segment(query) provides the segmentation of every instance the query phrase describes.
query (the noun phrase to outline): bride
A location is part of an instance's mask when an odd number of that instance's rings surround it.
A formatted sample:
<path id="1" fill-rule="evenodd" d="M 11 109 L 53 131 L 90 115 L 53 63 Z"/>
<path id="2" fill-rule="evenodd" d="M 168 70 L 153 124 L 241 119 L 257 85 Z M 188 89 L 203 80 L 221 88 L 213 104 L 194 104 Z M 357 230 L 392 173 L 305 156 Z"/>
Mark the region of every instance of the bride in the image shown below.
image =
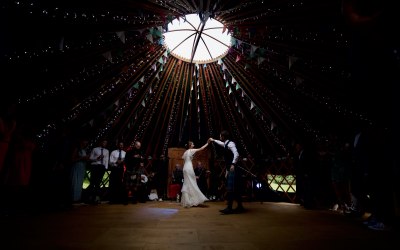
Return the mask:
<path id="1" fill-rule="evenodd" d="M 187 149 L 184 153 L 182 157 L 184 161 L 183 173 L 184 177 L 183 185 L 181 191 L 182 195 L 181 202 L 182 207 L 189 207 L 201 205 L 203 203 L 208 200 L 204 194 L 200 190 L 198 186 L 192 162 L 195 153 L 200 151 L 206 148 L 208 144 L 203 145 L 201 148 L 195 149 L 194 146 L 195 146 L 193 142 L 189 141 L 187 145 Z"/>

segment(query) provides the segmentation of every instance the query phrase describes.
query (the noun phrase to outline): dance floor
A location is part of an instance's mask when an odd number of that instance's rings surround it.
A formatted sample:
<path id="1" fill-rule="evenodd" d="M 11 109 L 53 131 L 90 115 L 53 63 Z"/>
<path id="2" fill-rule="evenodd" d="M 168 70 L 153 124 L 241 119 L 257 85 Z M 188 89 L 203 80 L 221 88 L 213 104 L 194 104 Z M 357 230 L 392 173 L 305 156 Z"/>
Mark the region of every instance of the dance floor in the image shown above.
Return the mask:
<path id="1" fill-rule="evenodd" d="M 96 250 L 111 249 L 115 250 L 132 249 L 188 249 L 193 250 L 242 249 L 246 250 L 257 249 L 317 249 L 321 250 L 330 249 L 392 249 L 399 245 L 399 232 L 395 230 L 375 231 L 366 228 L 360 219 L 326 210 L 307 210 L 296 204 L 267 202 L 244 202 L 247 212 L 240 214 L 223 215 L 218 212 L 225 207 L 225 202 L 208 202 L 206 207 L 184 208 L 174 201 L 151 201 L 143 203 L 125 205 L 104 203 L 97 205 L 74 205 L 72 209 L 40 213 L 33 213 L 10 215 L 3 215 L 0 219 L 0 250 L 15 249 L 81 249 Z"/>

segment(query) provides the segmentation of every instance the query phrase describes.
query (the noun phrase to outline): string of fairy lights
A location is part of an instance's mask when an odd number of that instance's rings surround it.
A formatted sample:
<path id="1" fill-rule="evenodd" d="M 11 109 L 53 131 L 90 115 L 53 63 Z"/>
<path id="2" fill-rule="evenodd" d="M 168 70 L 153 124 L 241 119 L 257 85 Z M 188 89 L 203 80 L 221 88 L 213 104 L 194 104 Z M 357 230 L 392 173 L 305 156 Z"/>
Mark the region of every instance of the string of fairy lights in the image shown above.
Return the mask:
<path id="1" fill-rule="evenodd" d="M 21 51 L 20 50 L 12 52 L 9 54 L 5 54 L 5 56 L 8 60 L 9 63 L 14 63 L 30 61 L 43 58 L 48 58 L 60 56 L 65 56 L 72 52 L 77 53 L 89 50 L 101 49 L 106 45 L 115 43 L 121 40 L 115 33 L 110 33 L 108 34 L 98 34 L 91 38 L 87 38 L 83 41 L 78 41 L 64 38 L 60 38 L 57 42 L 53 41 L 47 42 L 49 43 L 44 46 L 32 48 L 26 48 Z"/>
<path id="2" fill-rule="evenodd" d="M 232 89 L 236 89 L 236 91 L 241 90 L 241 94 L 234 97 L 239 98 L 248 105 L 240 108 L 244 109 L 245 108 L 251 111 L 254 110 L 254 114 L 264 126 L 265 130 L 264 133 L 267 133 L 267 138 L 272 138 L 275 143 L 284 151 L 282 152 L 287 152 L 287 148 L 277 136 L 273 134 L 269 126 L 265 124 L 268 119 L 270 125 L 273 121 L 267 117 L 269 116 L 265 113 L 262 113 L 261 111 L 254 102 L 246 93 L 241 83 L 246 83 L 240 78 L 236 79 L 235 73 L 230 73 L 236 71 L 233 63 L 229 63 L 229 58 L 225 58 L 224 62 L 227 67 L 225 70 L 226 77 L 231 88 Z M 231 80 L 235 78 L 235 81 Z"/>
<path id="3" fill-rule="evenodd" d="M 240 81 L 240 79 L 246 79 L 246 82 L 252 82 L 255 90 L 255 92 L 247 92 L 250 94 L 255 95 L 252 93 L 258 93 L 262 98 L 262 100 L 267 101 L 269 106 L 270 105 L 273 107 L 275 111 L 279 111 L 279 114 L 286 117 L 290 119 L 291 122 L 299 127 L 307 134 L 313 138 L 317 139 L 321 137 L 320 132 L 316 129 L 312 128 L 310 122 L 302 118 L 300 114 L 295 113 L 291 108 L 282 101 L 280 99 L 275 93 L 268 89 L 265 85 L 259 84 L 259 79 L 257 79 L 255 75 L 240 73 L 232 71 L 230 72 L 236 80 Z M 267 105 L 257 104 L 259 108 Z"/>
<path id="4" fill-rule="evenodd" d="M 295 71 L 295 77 L 289 67 L 271 59 L 268 63 L 261 64 L 256 67 L 258 71 L 263 71 L 269 76 L 274 79 L 275 82 L 284 83 L 289 86 L 293 90 L 302 94 L 320 104 L 327 107 L 331 111 L 350 117 L 355 118 L 368 123 L 372 123 L 372 121 L 364 114 L 357 112 L 346 106 L 340 103 L 331 96 L 319 94 L 322 92 L 321 89 L 318 91 L 314 90 L 310 87 L 305 88 L 305 85 L 300 83 L 305 80 L 298 76 Z M 312 59 L 302 57 L 297 59 L 295 63 L 298 70 L 299 65 L 303 65 L 306 71 L 312 71 L 315 75 L 316 71 L 329 81 L 328 79 L 338 79 L 338 81 L 344 81 L 350 74 L 344 69 L 335 65 L 321 62 L 317 63 L 313 62 Z M 285 58 L 289 57 L 285 51 L 278 51 L 278 54 Z M 267 57 L 272 58 L 275 56 L 277 51 L 275 50 L 271 56 L 267 55 Z M 280 65 L 279 69 L 275 66 Z M 250 69 L 254 74 L 256 72 Z M 267 53 L 270 50 L 266 49 Z"/>
<path id="5" fill-rule="evenodd" d="M 310 26 L 309 30 L 299 30 L 290 25 L 277 24 L 265 26 L 266 32 L 257 32 L 255 26 L 258 21 L 266 22 L 267 17 L 275 17 L 307 7 L 307 1 L 284 1 L 266 8 L 255 8 L 269 1 L 245 1 L 239 5 L 225 9 L 220 1 L 211 1 L 212 17 L 225 20 L 224 24 L 240 43 L 234 45 L 220 67 L 225 81 L 218 87 L 212 86 L 205 76 L 220 77 L 208 64 L 195 66 L 195 74 L 191 80 L 194 90 L 189 93 L 197 93 L 193 105 L 197 105 L 198 136 L 200 136 L 201 123 L 206 123 L 209 134 L 214 135 L 213 120 L 209 111 L 212 101 L 211 91 L 217 91 L 222 106 L 235 138 L 244 150 L 249 153 L 241 131 L 244 126 L 252 137 L 256 136 L 251 126 L 242 124 L 244 120 L 244 111 L 252 113 L 264 129 L 263 133 L 285 152 L 289 151 L 276 133 L 270 128 L 271 124 L 280 122 L 278 118 L 271 118 L 268 108 L 272 109 L 300 128 L 306 134 L 313 138 L 320 139 L 325 136 L 291 106 L 284 102 L 279 93 L 268 85 L 276 83 L 324 107 L 328 110 L 365 121 L 370 122 L 366 115 L 358 113 L 326 93 L 305 84 L 316 79 L 308 79 L 306 72 L 318 73 L 322 79 L 333 78 L 338 81 L 347 77 L 346 70 L 335 64 L 331 58 L 326 58 L 327 63 L 316 60 L 311 56 L 307 57 L 308 51 L 300 46 L 287 48 L 291 44 L 305 44 L 309 46 L 332 48 L 339 50 L 346 48 L 349 44 L 347 37 L 340 28 L 330 25 L 321 28 Z M 67 79 L 57 80 L 48 87 L 27 96 L 19 96 L 18 104 L 33 104 L 48 97 L 62 94 L 65 91 L 97 81 L 117 66 L 129 65 L 128 69 L 112 78 L 103 82 L 91 95 L 82 100 L 58 121 L 50 121 L 37 136 L 43 139 L 59 127 L 60 123 L 66 124 L 76 120 L 107 99 L 112 99 L 123 90 L 127 93 L 125 103 L 119 103 L 112 116 L 99 128 L 93 142 L 108 134 L 116 122 L 138 101 L 145 101 L 146 107 L 140 105 L 132 115 L 141 113 L 141 119 L 136 120 L 133 128 L 122 128 L 131 131 L 132 147 L 135 140 L 143 138 L 155 116 L 162 100 L 159 95 L 151 94 L 149 90 L 142 100 L 137 96 L 138 91 L 147 88 L 157 89 L 166 95 L 167 84 L 179 85 L 178 78 L 161 80 L 158 75 L 162 73 L 163 63 L 156 62 L 158 70 L 148 69 L 147 64 L 159 56 L 160 47 L 150 51 L 155 42 L 137 46 L 137 36 L 127 37 L 127 49 L 120 55 L 113 55 L 112 61 L 106 59 L 86 67 Z M 30 18 L 37 18 L 46 22 L 58 22 L 67 25 L 109 25 L 115 27 L 130 27 L 134 29 L 165 26 L 171 17 L 191 13 L 204 11 L 206 4 L 197 7 L 195 1 L 175 0 L 171 1 L 157 0 L 148 2 L 156 3 L 159 12 L 152 14 L 140 10 L 122 15 L 113 11 L 96 9 L 78 9 L 62 7 L 46 7 L 34 1 L 14 1 L 0 4 L 6 8 L 17 11 Z M 83 40 L 70 40 L 63 38 L 55 44 L 53 40 L 41 47 L 23 49 L 5 55 L 9 63 L 33 62 L 44 58 L 59 57 L 88 50 L 104 50 L 107 45 L 120 42 L 120 38 L 114 31 L 107 34 L 97 34 Z M 173 93 L 169 115 L 166 119 L 166 131 L 161 151 L 166 154 L 182 103 L 183 87 Z M 133 87 L 139 74 L 145 74 L 140 90 Z M 292 69 L 286 65 L 289 57 L 296 58 Z M 257 46 L 258 53 L 251 55 L 251 46 Z M 235 55 L 240 55 L 240 61 L 235 62 Z M 201 118 L 200 111 L 204 111 L 205 119 Z M 257 60 L 261 57 L 265 60 L 261 63 Z M 229 93 L 236 90 L 235 96 Z M 139 59 L 139 53 L 145 54 Z M 226 83 L 225 88 L 220 88 Z"/>
<path id="6" fill-rule="evenodd" d="M 226 87 L 222 85 L 223 83 L 224 82 L 220 81 L 221 85 L 216 86 L 217 96 L 221 96 L 221 100 L 220 102 L 225 113 L 225 116 L 228 121 L 229 125 L 232 129 L 232 134 L 233 138 L 236 138 L 237 142 L 240 146 L 245 154 L 245 155 L 249 155 L 248 147 L 244 141 L 243 136 L 240 132 L 238 126 L 237 121 L 234 116 L 237 114 L 237 110 L 233 110 L 234 105 L 230 99 L 229 96 L 229 92 L 226 88 Z"/>
<path id="7" fill-rule="evenodd" d="M 147 92 L 150 94 L 146 97 L 148 98 L 146 102 L 148 106 L 145 110 L 144 108 L 145 113 L 143 116 L 142 122 L 140 123 L 136 132 L 131 142 L 129 147 L 132 148 L 134 145 L 135 141 L 139 140 L 141 139 L 145 131 L 149 126 L 155 114 L 161 100 L 161 98 L 156 99 L 156 95 L 153 93 L 155 92 L 151 93 Z M 158 96 L 163 95 L 161 94 L 165 91 L 163 88 L 159 88 L 160 81 L 155 81 L 154 85 L 146 85 L 146 82 L 151 81 L 151 79 L 155 79 L 159 74 L 162 70 L 162 67 L 157 67 L 157 70 L 153 70 L 155 71 L 150 75 L 146 77 L 145 76 L 144 84 L 147 88 L 151 88 L 156 90 L 160 89 Z M 163 61 L 163 65 L 167 61 L 167 57 L 164 57 Z M 157 64 L 160 66 L 159 62 Z"/>
<path id="8" fill-rule="evenodd" d="M 61 80 L 55 83 L 50 87 L 39 91 L 27 97 L 18 97 L 18 104 L 26 104 L 38 101 L 42 99 L 47 97 L 54 96 L 68 89 L 72 89 L 78 86 L 81 86 L 87 82 L 94 81 L 100 78 L 108 72 L 114 67 L 118 65 L 122 65 L 127 63 L 133 58 L 137 56 L 137 49 L 140 48 L 148 49 L 148 45 L 144 47 L 142 46 L 132 45 L 129 50 L 124 51 L 122 56 L 114 55 L 112 61 L 105 60 L 84 68 L 79 72 L 75 75 L 70 77 L 69 79 Z"/>
<path id="9" fill-rule="evenodd" d="M 59 7 L 55 6 L 50 7 L 41 5 L 41 4 L 30 0 L 30 1 L 19 0 L 17 1 L 7 1 L 2 4 L 2 8 L 10 10 L 16 10 L 20 13 L 31 18 L 47 18 L 53 21 L 61 21 L 65 24 L 77 24 L 82 25 L 93 24 L 97 25 L 106 24 L 115 24 L 119 25 L 121 24 L 133 26 L 138 25 L 158 26 L 164 24 L 161 16 L 155 14 L 143 13 L 136 15 L 126 15 L 114 13 L 108 10 L 75 9 L 66 8 L 62 6 Z"/>
<path id="10" fill-rule="evenodd" d="M 140 62 L 136 64 L 131 64 L 129 68 L 124 72 L 121 73 L 118 77 L 114 77 L 107 82 L 102 83 L 102 85 L 89 96 L 82 101 L 68 112 L 60 121 L 65 124 L 79 117 L 84 113 L 94 106 L 99 103 L 108 96 L 111 96 L 120 86 L 124 86 L 128 83 L 129 84 L 130 80 L 135 76 L 136 72 L 144 63 L 140 58 Z M 56 122 L 52 121 L 47 125 L 45 127 L 42 131 L 37 134 L 37 137 L 42 139 L 46 138 L 49 134 L 57 128 Z M 119 61 L 117 59 L 116 63 Z"/>
<path id="11" fill-rule="evenodd" d="M 188 11 L 194 12 L 195 10 L 189 5 L 185 5 L 186 8 L 182 7 L 182 3 L 181 5 L 180 1 L 178 5 L 178 1 L 174 0 L 170 1 L 164 0 L 156 0 L 155 3 L 164 8 L 170 12 L 175 13 L 179 15 L 183 15 Z"/>
<path id="12" fill-rule="evenodd" d="M 177 83 L 174 83 L 175 88 L 174 95 L 172 99 L 172 106 L 170 116 L 168 121 L 167 130 L 162 151 L 163 153 L 168 151 L 168 144 L 171 136 L 174 130 L 174 125 L 176 124 L 177 120 L 178 113 L 182 100 L 183 92 L 185 88 L 182 85 L 181 87 L 178 81 L 180 79 L 177 77 L 174 79 Z"/>

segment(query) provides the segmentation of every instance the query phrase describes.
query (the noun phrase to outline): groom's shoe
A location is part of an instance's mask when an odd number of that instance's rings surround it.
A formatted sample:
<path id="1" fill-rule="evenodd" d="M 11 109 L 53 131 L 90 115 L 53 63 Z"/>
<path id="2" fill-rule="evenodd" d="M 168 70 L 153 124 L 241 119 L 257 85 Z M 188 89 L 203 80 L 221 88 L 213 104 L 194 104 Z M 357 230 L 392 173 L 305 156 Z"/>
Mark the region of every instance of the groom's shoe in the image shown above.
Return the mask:
<path id="1" fill-rule="evenodd" d="M 232 209 L 228 208 L 224 208 L 226 209 L 220 210 L 221 213 L 226 214 L 233 214 L 234 213 Z"/>

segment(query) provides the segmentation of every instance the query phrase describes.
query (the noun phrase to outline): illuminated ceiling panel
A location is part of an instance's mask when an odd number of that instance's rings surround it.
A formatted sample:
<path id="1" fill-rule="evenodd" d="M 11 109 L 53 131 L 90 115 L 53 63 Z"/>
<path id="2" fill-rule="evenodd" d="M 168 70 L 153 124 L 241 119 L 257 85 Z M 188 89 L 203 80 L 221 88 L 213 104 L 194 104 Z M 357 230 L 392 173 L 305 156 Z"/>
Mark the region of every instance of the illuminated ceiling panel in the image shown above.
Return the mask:
<path id="1" fill-rule="evenodd" d="M 226 55 L 231 44 L 231 37 L 227 30 L 225 30 L 223 24 L 216 20 L 195 14 L 189 14 L 182 18 L 175 19 L 170 23 L 168 25 L 168 30 L 164 34 L 164 44 L 173 56 L 184 61 L 201 64 L 216 61 Z"/>

